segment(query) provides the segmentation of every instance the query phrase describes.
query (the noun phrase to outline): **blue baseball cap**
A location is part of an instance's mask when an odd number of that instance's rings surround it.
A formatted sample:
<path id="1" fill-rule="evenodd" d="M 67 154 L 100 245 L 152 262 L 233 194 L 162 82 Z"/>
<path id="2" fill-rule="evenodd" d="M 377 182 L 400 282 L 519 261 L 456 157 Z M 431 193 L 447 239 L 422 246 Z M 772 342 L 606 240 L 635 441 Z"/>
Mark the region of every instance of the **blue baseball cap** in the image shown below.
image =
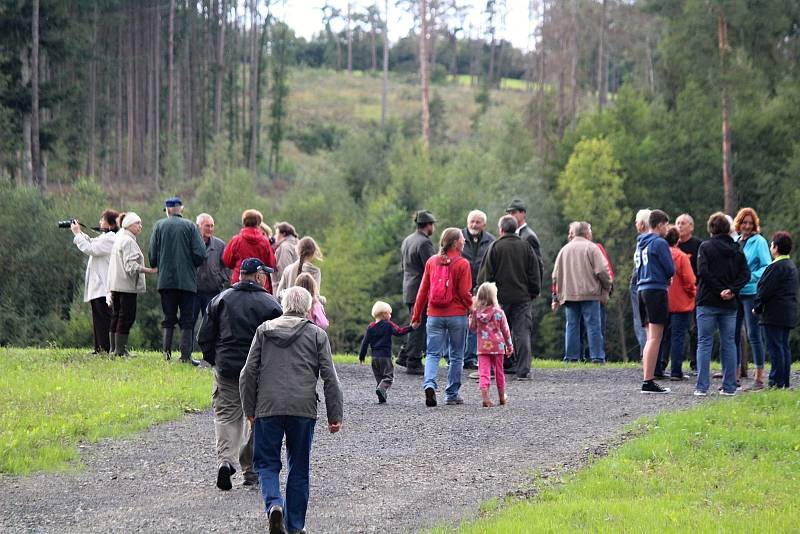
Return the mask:
<path id="1" fill-rule="evenodd" d="M 179 196 L 175 196 L 173 197 L 167 198 L 165 201 L 165 207 L 169 207 L 182 206 L 182 201 L 180 197 Z"/>
<path id="2" fill-rule="evenodd" d="M 254 274 L 258 272 L 263 272 L 267 274 L 274 272 L 274 270 L 263 263 L 260 259 L 256 258 L 248 258 L 243 260 L 240 268 L 240 273 L 245 274 Z"/>

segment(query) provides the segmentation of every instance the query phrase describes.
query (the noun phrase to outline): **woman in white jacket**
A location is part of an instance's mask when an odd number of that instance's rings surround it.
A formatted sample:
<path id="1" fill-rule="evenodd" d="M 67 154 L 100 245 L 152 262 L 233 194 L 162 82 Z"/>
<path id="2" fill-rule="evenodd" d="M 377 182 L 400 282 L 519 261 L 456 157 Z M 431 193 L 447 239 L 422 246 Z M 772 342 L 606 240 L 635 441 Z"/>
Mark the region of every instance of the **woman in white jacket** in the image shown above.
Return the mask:
<path id="1" fill-rule="evenodd" d="M 128 355 L 127 350 L 128 337 L 136 315 L 136 305 L 137 295 L 146 291 L 145 278 L 144 274 L 156 274 L 158 269 L 146 267 L 144 256 L 136 240 L 142 229 L 141 219 L 135 212 L 129 212 L 120 216 L 121 230 L 116 234 L 110 257 L 108 276 L 108 289 L 110 293 L 112 314 L 110 326 L 114 341 L 112 348 L 117 355 L 124 356 Z"/>
<path id="2" fill-rule="evenodd" d="M 109 265 L 109 259 L 118 227 L 117 222 L 118 212 L 108 209 L 103 212 L 99 221 L 99 227 L 104 233 L 93 239 L 81 231 L 79 221 L 73 220 L 70 228 L 74 235 L 73 242 L 81 252 L 89 257 L 86 268 L 85 279 L 84 302 L 89 302 L 91 307 L 94 338 L 94 350 L 92 354 L 110 353 L 110 343 L 114 333 L 110 334 L 111 310 L 106 301 L 107 285 L 107 277 Z"/>

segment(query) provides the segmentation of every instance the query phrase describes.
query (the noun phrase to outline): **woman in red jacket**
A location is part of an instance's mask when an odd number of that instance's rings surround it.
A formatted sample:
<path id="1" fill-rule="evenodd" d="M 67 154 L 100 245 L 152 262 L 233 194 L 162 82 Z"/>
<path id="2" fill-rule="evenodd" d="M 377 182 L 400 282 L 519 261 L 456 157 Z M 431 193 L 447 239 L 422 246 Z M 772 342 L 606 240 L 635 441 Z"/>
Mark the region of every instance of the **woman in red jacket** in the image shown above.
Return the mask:
<path id="1" fill-rule="evenodd" d="M 259 211 L 249 208 L 242 213 L 242 228 L 238 235 L 234 236 L 226 246 L 223 255 L 223 260 L 226 266 L 233 270 L 231 285 L 236 284 L 239 280 L 239 271 L 242 261 L 248 258 L 257 258 L 274 270 L 276 263 L 274 253 L 269 241 L 260 228 L 263 218 Z M 269 293 L 273 292 L 270 278 L 268 277 L 264 286 Z"/>
<path id="2" fill-rule="evenodd" d="M 679 232 L 675 226 L 670 226 L 665 238 L 669 246 L 675 268 L 675 274 L 668 289 L 668 301 L 671 356 L 671 369 L 670 380 L 679 381 L 685 378 L 682 369 L 684 354 L 684 340 L 689 328 L 691 318 L 695 310 L 696 284 L 696 278 L 692 269 L 689 256 L 678 248 Z"/>
<path id="3" fill-rule="evenodd" d="M 423 387 L 426 398 L 426 406 L 432 407 L 437 405 L 436 396 L 437 384 L 436 380 L 440 356 L 449 350 L 448 383 L 445 393 L 446 404 L 451 405 L 463 404 L 463 400 L 458 394 L 460 390 L 468 322 L 468 314 L 472 306 L 472 279 L 470 263 L 461 256 L 465 241 L 462 232 L 457 228 L 447 228 L 441 235 L 439 253 L 429 258 L 426 263 L 421 284 L 417 295 L 412 317 L 412 327 L 417 328 L 420 324 L 420 318 L 427 307 L 427 346 Z"/>

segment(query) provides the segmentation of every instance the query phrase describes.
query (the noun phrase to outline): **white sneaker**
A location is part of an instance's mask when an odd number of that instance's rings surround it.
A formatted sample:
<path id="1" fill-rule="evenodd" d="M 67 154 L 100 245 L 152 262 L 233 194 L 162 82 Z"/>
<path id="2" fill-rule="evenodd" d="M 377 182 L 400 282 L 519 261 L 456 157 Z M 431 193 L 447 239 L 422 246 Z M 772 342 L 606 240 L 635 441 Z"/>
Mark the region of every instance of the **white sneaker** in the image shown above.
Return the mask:
<path id="1" fill-rule="evenodd" d="M 702 397 L 706 397 L 707 395 L 707 393 L 699 390 L 695 390 L 693 393 L 694 396 Z"/>
<path id="2" fill-rule="evenodd" d="M 735 391 L 733 392 L 726 392 L 723 390 L 718 393 L 722 396 L 734 396 L 736 395 Z"/>

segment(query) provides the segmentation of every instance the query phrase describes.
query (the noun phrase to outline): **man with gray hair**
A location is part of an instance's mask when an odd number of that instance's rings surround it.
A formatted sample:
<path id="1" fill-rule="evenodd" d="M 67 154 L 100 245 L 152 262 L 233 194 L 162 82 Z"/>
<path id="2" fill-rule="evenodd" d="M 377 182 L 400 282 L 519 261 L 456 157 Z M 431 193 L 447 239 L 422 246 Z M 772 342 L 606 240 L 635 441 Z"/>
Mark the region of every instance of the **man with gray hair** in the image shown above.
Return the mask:
<path id="1" fill-rule="evenodd" d="M 639 347 L 639 353 L 640 359 L 643 355 L 643 351 L 647 337 L 646 331 L 642 325 L 639 308 L 638 292 L 637 287 L 638 283 L 637 276 L 637 268 L 634 264 L 631 274 L 630 285 L 630 295 L 633 317 L 634 331 Z M 635 216 L 635 227 L 639 235 L 650 232 L 649 219 L 652 209 L 640 209 Z"/>
<path id="2" fill-rule="evenodd" d="M 601 303 L 607 302 L 611 283 L 608 262 L 598 246 L 592 242 L 591 225 L 583 220 L 570 223 L 569 234 L 574 237 L 559 251 L 552 274 L 553 284 L 553 297 L 552 308 L 555 312 L 561 305 L 565 307 L 566 320 L 564 360 L 578 362 L 581 354 L 581 319 L 585 323 L 588 337 L 591 362 L 600 364 L 605 363 L 604 338 L 601 326 Z"/>
<path id="3" fill-rule="evenodd" d="M 532 320 L 530 302 L 539 295 L 541 284 L 538 260 L 533 248 L 516 234 L 517 222 L 513 216 L 507 214 L 499 220 L 498 225 L 501 236 L 489 248 L 485 256 L 477 278 L 477 285 L 486 282 L 496 282 L 498 290 L 498 299 L 509 322 L 515 347 L 515 357 L 504 361 L 504 366 L 516 373 L 518 380 L 526 381 L 531 380 L 530 374 L 532 357 L 531 352 L 530 336 Z"/>
<path id="4" fill-rule="evenodd" d="M 477 277 L 484 257 L 491 244 L 496 239 L 493 235 L 485 231 L 487 223 L 487 215 L 481 210 L 472 210 L 467 216 L 467 226 L 462 231 L 465 241 L 465 245 L 461 255 L 470 263 L 472 275 L 472 293 L 474 294 L 477 288 Z M 464 369 L 477 369 L 477 340 L 475 332 L 468 330 L 464 362 Z"/>
<path id="5" fill-rule="evenodd" d="M 207 213 L 201 213 L 196 218 L 196 225 L 205 244 L 207 257 L 205 261 L 197 268 L 197 291 L 193 314 L 193 325 L 201 313 L 204 317 L 208 303 L 225 288 L 230 279 L 230 271 L 225 265 L 222 258 L 225 246 L 225 242 L 214 235 L 215 223 L 213 217 Z"/>
<path id="6" fill-rule="evenodd" d="M 700 244 L 704 241 L 693 235 L 694 223 L 692 216 L 686 212 L 677 217 L 675 224 L 679 234 L 679 239 L 677 247 L 683 252 L 688 255 L 693 272 L 697 277 L 697 260 Z M 692 313 L 689 328 L 689 353 L 690 367 L 693 372 L 697 370 L 696 359 L 697 333 L 696 316 Z"/>

